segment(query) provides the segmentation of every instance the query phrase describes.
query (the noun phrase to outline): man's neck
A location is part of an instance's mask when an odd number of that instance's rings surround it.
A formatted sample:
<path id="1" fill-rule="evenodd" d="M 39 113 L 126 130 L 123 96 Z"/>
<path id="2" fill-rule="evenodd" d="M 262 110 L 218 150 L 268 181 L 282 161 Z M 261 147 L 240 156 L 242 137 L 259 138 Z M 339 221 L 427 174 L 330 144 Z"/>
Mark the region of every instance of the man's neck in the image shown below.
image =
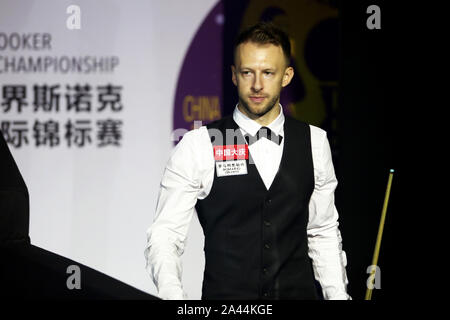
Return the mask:
<path id="1" fill-rule="evenodd" d="M 249 114 L 246 109 L 242 107 L 240 103 L 238 105 L 238 109 L 249 118 L 255 121 L 262 126 L 266 126 L 273 122 L 278 116 L 279 115 L 281 110 L 280 111 L 281 105 L 277 102 L 275 107 L 274 107 L 268 112 L 262 116 L 259 117 L 252 114 Z"/>

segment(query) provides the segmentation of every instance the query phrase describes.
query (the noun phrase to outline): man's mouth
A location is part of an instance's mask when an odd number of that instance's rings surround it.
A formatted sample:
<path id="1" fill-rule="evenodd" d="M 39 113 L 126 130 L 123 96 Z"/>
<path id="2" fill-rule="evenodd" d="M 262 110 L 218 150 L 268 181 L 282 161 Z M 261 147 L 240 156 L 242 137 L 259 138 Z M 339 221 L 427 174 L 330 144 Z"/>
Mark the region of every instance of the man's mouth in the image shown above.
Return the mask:
<path id="1" fill-rule="evenodd" d="M 260 103 L 266 98 L 263 96 L 250 96 L 250 100 L 255 103 Z"/>

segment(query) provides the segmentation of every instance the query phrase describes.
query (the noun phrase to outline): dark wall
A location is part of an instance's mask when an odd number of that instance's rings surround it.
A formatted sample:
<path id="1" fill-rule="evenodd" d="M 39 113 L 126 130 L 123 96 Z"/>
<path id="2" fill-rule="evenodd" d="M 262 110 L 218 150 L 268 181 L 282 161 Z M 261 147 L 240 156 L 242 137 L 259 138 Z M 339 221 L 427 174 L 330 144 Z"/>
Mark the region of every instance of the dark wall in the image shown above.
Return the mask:
<path id="1" fill-rule="evenodd" d="M 341 229 L 344 239 L 344 247 L 348 255 L 349 291 L 355 299 L 364 299 L 367 277 L 366 268 L 371 265 L 390 168 L 395 169 L 378 262 L 381 272 L 381 289 L 373 291 L 372 300 L 396 300 L 417 297 L 420 292 L 416 288 L 429 277 L 419 266 L 419 261 L 429 261 L 426 252 L 421 249 L 427 226 L 418 227 L 419 217 L 419 203 L 422 199 L 421 190 L 427 189 L 426 184 L 421 184 L 417 174 L 421 167 L 412 165 L 420 156 L 423 149 L 416 137 L 423 129 L 421 122 L 411 120 L 416 111 L 414 100 L 417 93 L 410 84 L 418 79 L 410 74 L 415 69 L 412 57 L 415 53 L 411 46 L 411 39 L 420 44 L 421 36 L 413 31 L 407 21 L 411 17 L 408 6 L 394 7 L 394 3 L 385 1 L 340 1 L 341 36 L 339 121 L 341 130 L 341 147 L 339 157 L 335 163 L 338 173 L 339 184 L 336 195 L 336 202 L 341 218 Z M 366 26 L 366 8 L 374 3 L 381 8 L 381 30 L 369 30 Z"/>
<path id="2" fill-rule="evenodd" d="M 340 20 L 341 24 L 340 37 L 340 88 L 338 117 L 340 125 L 341 146 L 340 155 L 335 164 L 339 183 L 336 193 L 336 204 L 340 213 L 341 226 L 344 248 L 347 253 L 348 263 L 349 291 L 354 299 L 363 299 L 366 291 L 367 267 L 371 265 L 388 176 L 389 168 L 398 169 L 394 153 L 396 141 L 393 136 L 394 125 L 386 87 L 387 67 L 384 63 L 386 47 L 386 27 L 384 23 L 384 7 L 379 4 L 382 9 L 382 30 L 369 30 L 366 26 L 366 9 L 368 5 L 377 3 L 365 1 L 356 2 L 340 1 Z M 392 273 L 390 256 L 394 239 L 392 235 L 392 216 L 395 209 L 397 175 L 402 173 L 396 171 L 378 264 L 381 271 L 381 291 L 373 293 L 373 299 L 381 299 L 391 295 L 390 281 L 392 277 Z"/>

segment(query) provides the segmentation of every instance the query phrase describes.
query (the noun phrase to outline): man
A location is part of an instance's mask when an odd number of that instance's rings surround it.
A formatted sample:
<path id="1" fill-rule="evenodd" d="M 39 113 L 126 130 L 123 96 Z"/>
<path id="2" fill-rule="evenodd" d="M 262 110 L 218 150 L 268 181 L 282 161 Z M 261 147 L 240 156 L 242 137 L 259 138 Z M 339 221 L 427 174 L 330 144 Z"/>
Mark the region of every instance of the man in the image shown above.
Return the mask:
<path id="1" fill-rule="evenodd" d="M 293 68 L 289 66 L 290 48 L 288 36 L 271 24 L 260 23 L 240 33 L 236 41 L 232 80 L 238 89 L 239 101 L 232 115 L 187 132 L 173 151 L 163 175 L 154 222 L 147 232 L 148 242 L 146 249 L 147 267 L 158 289 L 159 296 L 164 299 L 187 299 L 181 284 L 182 275 L 180 257 L 183 252 L 189 225 L 195 210 L 205 234 L 205 267 L 201 299 L 319 299 L 315 279 L 320 283 L 324 299 L 351 299 L 347 293 L 346 258 L 338 226 L 338 215 L 334 203 L 334 193 L 337 183 L 332 162 L 330 149 L 325 131 L 284 115 L 279 100 L 281 89 L 289 84 L 293 76 Z"/>

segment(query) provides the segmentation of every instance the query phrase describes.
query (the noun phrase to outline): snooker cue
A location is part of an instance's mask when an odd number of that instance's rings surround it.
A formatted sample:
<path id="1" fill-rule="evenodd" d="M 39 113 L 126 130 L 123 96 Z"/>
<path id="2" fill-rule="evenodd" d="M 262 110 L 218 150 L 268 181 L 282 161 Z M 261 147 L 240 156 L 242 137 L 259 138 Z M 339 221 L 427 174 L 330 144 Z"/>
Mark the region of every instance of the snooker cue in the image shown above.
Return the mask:
<path id="1" fill-rule="evenodd" d="M 389 198 L 392 181 L 393 177 L 394 169 L 390 169 L 390 171 L 385 196 L 379 227 L 375 248 L 372 261 L 372 266 L 376 266 L 377 264 L 379 253 L 382 236 L 385 220 L 386 214 Z M 371 280 L 372 288 L 367 287 L 366 293 L 365 300 L 371 300 L 372 293 L 373 289 L 373 282 L 375 278 L 376 268 L 374 267 L 371 271 Z"/>

